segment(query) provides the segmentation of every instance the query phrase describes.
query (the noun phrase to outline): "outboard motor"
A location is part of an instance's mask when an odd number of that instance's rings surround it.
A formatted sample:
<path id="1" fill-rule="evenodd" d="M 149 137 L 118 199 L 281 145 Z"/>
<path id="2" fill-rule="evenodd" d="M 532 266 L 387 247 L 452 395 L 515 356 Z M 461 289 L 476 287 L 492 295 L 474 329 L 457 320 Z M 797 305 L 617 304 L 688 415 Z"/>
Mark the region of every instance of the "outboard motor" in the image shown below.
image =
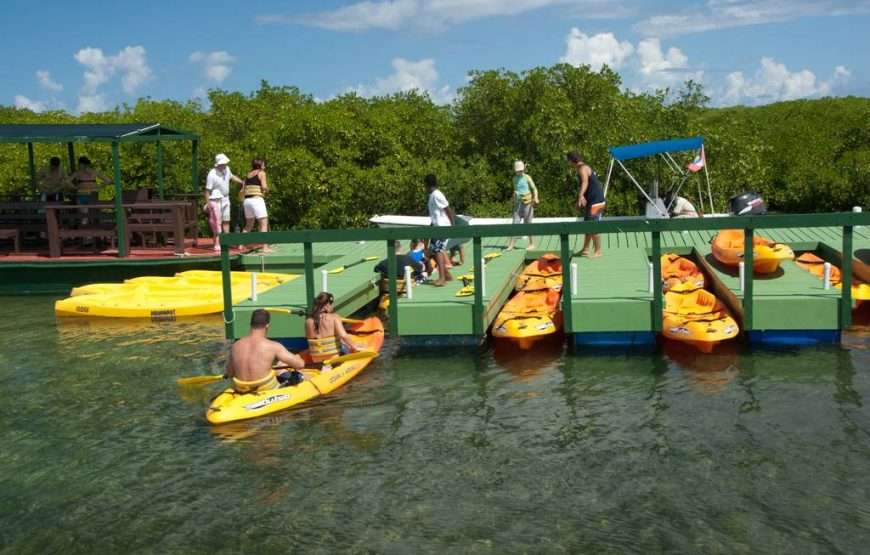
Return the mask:
<path id="1" fill-rule="evenodd" d="M 729 210 L 731 214 L 736 216 L 743 215 L 766 215 L 767 211 L 765 203 L 759 194 L 755 192 L 745 192 L 729 199 Z"/>

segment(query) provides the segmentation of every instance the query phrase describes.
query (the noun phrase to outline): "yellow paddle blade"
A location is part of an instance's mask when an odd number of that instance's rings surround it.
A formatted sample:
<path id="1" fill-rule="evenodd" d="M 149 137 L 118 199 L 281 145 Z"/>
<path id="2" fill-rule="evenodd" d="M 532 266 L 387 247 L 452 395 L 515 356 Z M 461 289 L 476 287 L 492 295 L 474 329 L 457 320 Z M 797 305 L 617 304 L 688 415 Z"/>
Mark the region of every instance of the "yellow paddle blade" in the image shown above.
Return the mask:
<path id="1" fill-rule="evenodd" d="M 264 309 L 270 312 L 281 313 L 292 315 L 303 315 L 301 316 L 307 315 L 303 309 L 298 309 L 275 307 L 267 307 Z"/>
<path id="2" fill-rule="evenodd" d="M 457 297 L 461 297 L 470 296 L 474 294 L 474 286 L 472 285 L 467 285 L 460 289 L 456 294 Z"/>
<path id="3" fill-rule="evenodd" d="M 473 281 L 474 277 L 474 273 L 466 273 L 460 276 L 459 275 L 459 279 L 465 281 Z"/>
<path id="4" fill-rule="evenodd" d="M 484 255 L 483 258 L 487 261 L 492 260 L 490 259 L 496 258 L 502 256 L 502 253 L 498 252 L 492 252 Z"/>
<path id="5" fill-rule="evenodd" d="M 344 362 L 369 358 L 373 358 L 379 356 L 379 353 L 372 351 L 359 351 L 357 352 L 351 353 L 334 357 L 323 362 L 324 365 L 331 365 L 339 364 Z"/>
<path id="6" fill-rule="evenodd" d="M 355 319 L 347 318 L 341 318 L 342 322 L 348 324 L 360 324 L 364 322 L 364 320 Z"/>
<path id="7" fill-rule="evenodd" d="M 182 385 L 198 385 L 211 383 L 219 381 L 224 379 L 224 375 L 207 375 L 205 376 L 198 376 L 182 378 L 177 379 L 177 384 Z"/>
<path id="8" fill-rule="evenodd" d="M 344 266 L 343 266 L 327 271 L 328 274 L 334 274 L 339 273 L 344 271 L 346 267 Z"/>

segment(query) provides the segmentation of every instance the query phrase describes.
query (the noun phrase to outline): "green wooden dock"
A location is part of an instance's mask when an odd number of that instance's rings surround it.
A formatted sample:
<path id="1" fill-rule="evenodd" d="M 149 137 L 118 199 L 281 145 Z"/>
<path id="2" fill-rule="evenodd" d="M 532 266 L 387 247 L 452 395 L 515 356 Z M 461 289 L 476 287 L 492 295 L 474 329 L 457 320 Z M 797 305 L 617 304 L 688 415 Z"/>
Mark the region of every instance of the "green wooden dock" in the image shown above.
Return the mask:
<path id="1" fill-rule="evenodd" d="M 654 232 L 614 231 L 602 234 L 603 257 L 592 259 L 573 255 L 571 262 L 577 265 L 577 288 L 571 287 L 570 319 L 565 322 L 574 342 L 581 344 L 615 344 L 652 343 L 661 325 L 661 310 L 656 308 L 656 293 L 649 290 Z M 661 253 L 672 252 L 688 255 L 701 265 L 713 282 L 707 287 L 725 301 L 739 320 L 750 319 L 749 338 L 765 340 L 766 335 L 821 332 L 837 338 L 843 321 L 842 292 L 837 288 L 824 289 L 822 281 L 790 262 L 783 263 L 780 271 L 772 276 L 755 276 L 750 282 L 752 303 L 746 305 L 736 269 L 721 266 L 712 258 L 710 244 L 716 229 L 688 229 L 684 231 L 663 230 L 658 233 Z M 410 297 L 399 297 L 394 313 L 396 321 L 393 330 L 405 341 L 442 344 L 479 342 L 482 338 L 475 330 L 475 296 L 456 297 L 463 283 L 457 279 L 441 288 L 425 284 L 414 286 Z M 520 239 L 516 250 L 506 251 L 507 237 L 482 237 L 480 254 L 501 252 L 486 264 L 480 316 L 485 331 L 511 293 L 516 276 L 525 264 L 546 252 L 561 254 L 563 237 L 569 252 L 576 254 L 581 249 L 583 234 L 537 236 L 537 249 L 524 251 L 525 241 Z M 257 307 L 293 307 L 300 315 L 273 315 L 272 336 L 297 339 L 303 336 L 302 315 L 310 293 L 303 278 L 284 285 L 234 307 L 233 338 L 247 334 L 250 311 Z M 377 240 L 312 242 L 314 292 L 321 290 L 321 271 L 349 265 L 366 257 L 386 257 L 386 230 L 363 230 Z M 844 244 L 843 227 L 777 227 L 766 229 L 757 223 L 754 234 L 788 244 L 798 253 L 810 250 L 839 266 L 839 254 Z M 328 277 L 328 289 L 335 295 L 338 313 L 349 316 L 378 298 L 377 276 L 372 270 L 378 260 L 370 260 Z M 280 245 L 273 254 L 242 256 L 244 269 L 272 271 L 304 268 L 305 254 L 302 242 Z M 870 226 L 850 226 L 853 257 L 867 264 L 870 251 Z M 465 244 L 466 265 L 452 269 L 454 276 L 473 271 L 473 243 Z M 339 230 L 324 232 L 302 232 L 304 237 L 325 233 L 339 236 Z M 857 277 L 868 279 L 857 268 Z"/>

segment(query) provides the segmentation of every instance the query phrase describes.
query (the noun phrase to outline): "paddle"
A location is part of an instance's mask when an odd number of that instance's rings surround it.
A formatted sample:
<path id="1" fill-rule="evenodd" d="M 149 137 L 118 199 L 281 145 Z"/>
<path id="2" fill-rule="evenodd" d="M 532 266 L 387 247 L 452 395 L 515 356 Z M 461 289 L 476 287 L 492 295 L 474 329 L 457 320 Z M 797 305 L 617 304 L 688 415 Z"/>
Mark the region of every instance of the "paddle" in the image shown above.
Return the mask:
<path id="1" fill-rule="evenodd" d="M 327 271 L 328 274 L 335 274 L 340 273 L 344 271 L 349 268 L 353 267 L 368 261 L 376 260 L 379 257 L 375 256 L 370 256 L 361 259 L 358 261 L 345 266 L 341 266 L 337 268 Z"/>
<path id="2" fill-rule="evenodd" d="M 266 307 L 265 310 L 272 312 L 283 313 L 287 314 L 294 315 L 306 316 L 306 312 L 301 309 L 293 309 L 274 307 Z M 341 318 L 342 322 L 348 324 L 360 324 L 364 322 L 364 320 L 353 319 L 349 318 Z"/>

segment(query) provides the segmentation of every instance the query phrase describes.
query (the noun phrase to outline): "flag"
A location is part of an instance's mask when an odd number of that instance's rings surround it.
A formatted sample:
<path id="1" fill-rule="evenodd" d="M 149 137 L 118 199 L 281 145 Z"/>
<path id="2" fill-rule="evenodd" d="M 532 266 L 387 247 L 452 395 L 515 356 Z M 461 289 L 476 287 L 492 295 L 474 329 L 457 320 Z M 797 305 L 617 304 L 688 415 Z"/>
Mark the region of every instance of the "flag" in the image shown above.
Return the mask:
<path id="1" fill-rule="evenodd" d="M 688 166 L 687 168 L 691 173 L 696 173 L 702 169 L 705 165 L 705 156 L 703 144 L 700 149 L 699 153 Z"/>

